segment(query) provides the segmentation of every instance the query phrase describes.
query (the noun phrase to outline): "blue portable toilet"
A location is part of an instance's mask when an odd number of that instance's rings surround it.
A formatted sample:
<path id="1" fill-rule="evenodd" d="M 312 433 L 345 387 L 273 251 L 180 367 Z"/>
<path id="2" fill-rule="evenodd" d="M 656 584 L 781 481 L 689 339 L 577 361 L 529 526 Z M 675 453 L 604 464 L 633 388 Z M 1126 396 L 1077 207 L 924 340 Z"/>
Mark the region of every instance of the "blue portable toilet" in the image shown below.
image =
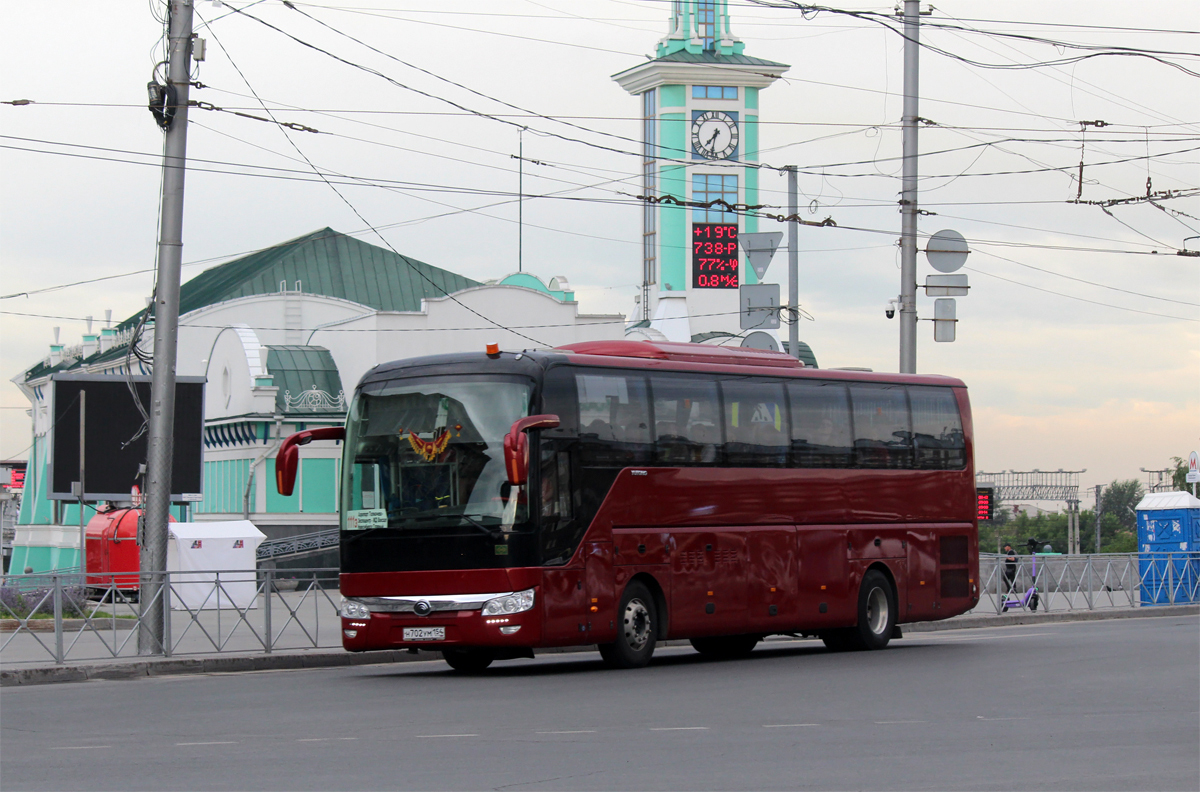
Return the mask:
<path id="1" fill-rule="evenodd" d="M 1148 493 L 1136 507 L 1139 551 L 1139 570 L 1142 583 L 1141 606 L 1193 602 L 1200 597 L 1200 500 L 1185 491 Z"/>

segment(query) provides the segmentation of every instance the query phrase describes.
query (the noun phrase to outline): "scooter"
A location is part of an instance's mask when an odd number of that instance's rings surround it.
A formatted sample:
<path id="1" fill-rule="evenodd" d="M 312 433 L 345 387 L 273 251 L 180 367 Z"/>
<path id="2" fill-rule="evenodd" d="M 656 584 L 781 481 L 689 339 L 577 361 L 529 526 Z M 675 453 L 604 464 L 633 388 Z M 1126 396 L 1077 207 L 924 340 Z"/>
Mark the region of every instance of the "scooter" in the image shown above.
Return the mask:
<path id="1" fill-rule="evenodd" d="M 1022 595 L 1003 601 L 1001 613 L 1007 612 L 1011 608 L 1018 608 L 1027 607 L 1031 611 L 1036 612 L 1040 599 L 1037 584 L 1037 557 L 1036 548 L 1041 542 L 1033 537 L 1026 542 L 1031 554 L 1031 585 Z"/>

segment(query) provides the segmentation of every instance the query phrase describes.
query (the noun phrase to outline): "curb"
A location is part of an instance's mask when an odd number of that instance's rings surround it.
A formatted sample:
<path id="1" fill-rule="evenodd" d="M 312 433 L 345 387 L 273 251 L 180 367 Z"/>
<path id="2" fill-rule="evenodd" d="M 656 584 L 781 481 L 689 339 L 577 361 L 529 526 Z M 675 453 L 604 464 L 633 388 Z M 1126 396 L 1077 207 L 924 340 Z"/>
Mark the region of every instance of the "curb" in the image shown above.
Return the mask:
<path id="1" fill-rule="evenodd" d="M 94 663 L 0 670 L 0 687 L 23 686 L 97 680 L 122 680 L 174 675 L 226 673 L 271 670 L 292 670 L 426 661 L 440 658 L 440 652 L 412 653 L 406 650 L 390 650 L 355 653 L 317 650 L 306 652 L 191 658 L 168 658 Z M 903 624 L 904 634 L 952 630 L 1068 622 L 1141 618 L 1161 618 L 1200 615 L 1200 604 L 1157 607 L 1124 611 L 1081 611 L 957 617 L 943 621 Z M 595 645 L 541 649 L 538 654 L 578 653 L 595 651 Z M 666 647 L 690 645 L 687 640 L 670 640 L 658 644 Z"/>

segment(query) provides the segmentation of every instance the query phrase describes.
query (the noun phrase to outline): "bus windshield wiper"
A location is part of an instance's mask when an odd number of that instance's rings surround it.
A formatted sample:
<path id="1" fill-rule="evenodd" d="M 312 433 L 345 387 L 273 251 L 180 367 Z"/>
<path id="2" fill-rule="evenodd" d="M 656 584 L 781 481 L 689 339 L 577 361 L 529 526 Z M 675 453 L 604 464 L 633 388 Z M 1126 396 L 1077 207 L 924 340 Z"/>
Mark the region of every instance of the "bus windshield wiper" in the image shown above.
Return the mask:
<path id="1" fill-rule="evenodd" d="M 469 515 L 464 513 L 458 516 L 460 516 L 471 525 L 479 529 L 488 535 L 491 539 L 497 539 L 501 538 L 502 534 L 493 530 Z"/>

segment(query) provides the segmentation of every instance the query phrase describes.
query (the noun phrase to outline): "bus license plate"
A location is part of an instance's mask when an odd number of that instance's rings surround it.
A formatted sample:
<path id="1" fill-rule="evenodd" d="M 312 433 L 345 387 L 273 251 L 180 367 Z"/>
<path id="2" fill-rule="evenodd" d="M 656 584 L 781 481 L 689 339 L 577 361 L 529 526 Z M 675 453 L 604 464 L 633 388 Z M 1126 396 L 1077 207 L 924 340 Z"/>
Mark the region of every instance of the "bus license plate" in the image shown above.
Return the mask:
<path id="1" fill-rule="evenodd" d="M 403 629 L 403 641 L 440 641 L 445 639 L 445 627 L 412 628 L 407 627 Z"/>

